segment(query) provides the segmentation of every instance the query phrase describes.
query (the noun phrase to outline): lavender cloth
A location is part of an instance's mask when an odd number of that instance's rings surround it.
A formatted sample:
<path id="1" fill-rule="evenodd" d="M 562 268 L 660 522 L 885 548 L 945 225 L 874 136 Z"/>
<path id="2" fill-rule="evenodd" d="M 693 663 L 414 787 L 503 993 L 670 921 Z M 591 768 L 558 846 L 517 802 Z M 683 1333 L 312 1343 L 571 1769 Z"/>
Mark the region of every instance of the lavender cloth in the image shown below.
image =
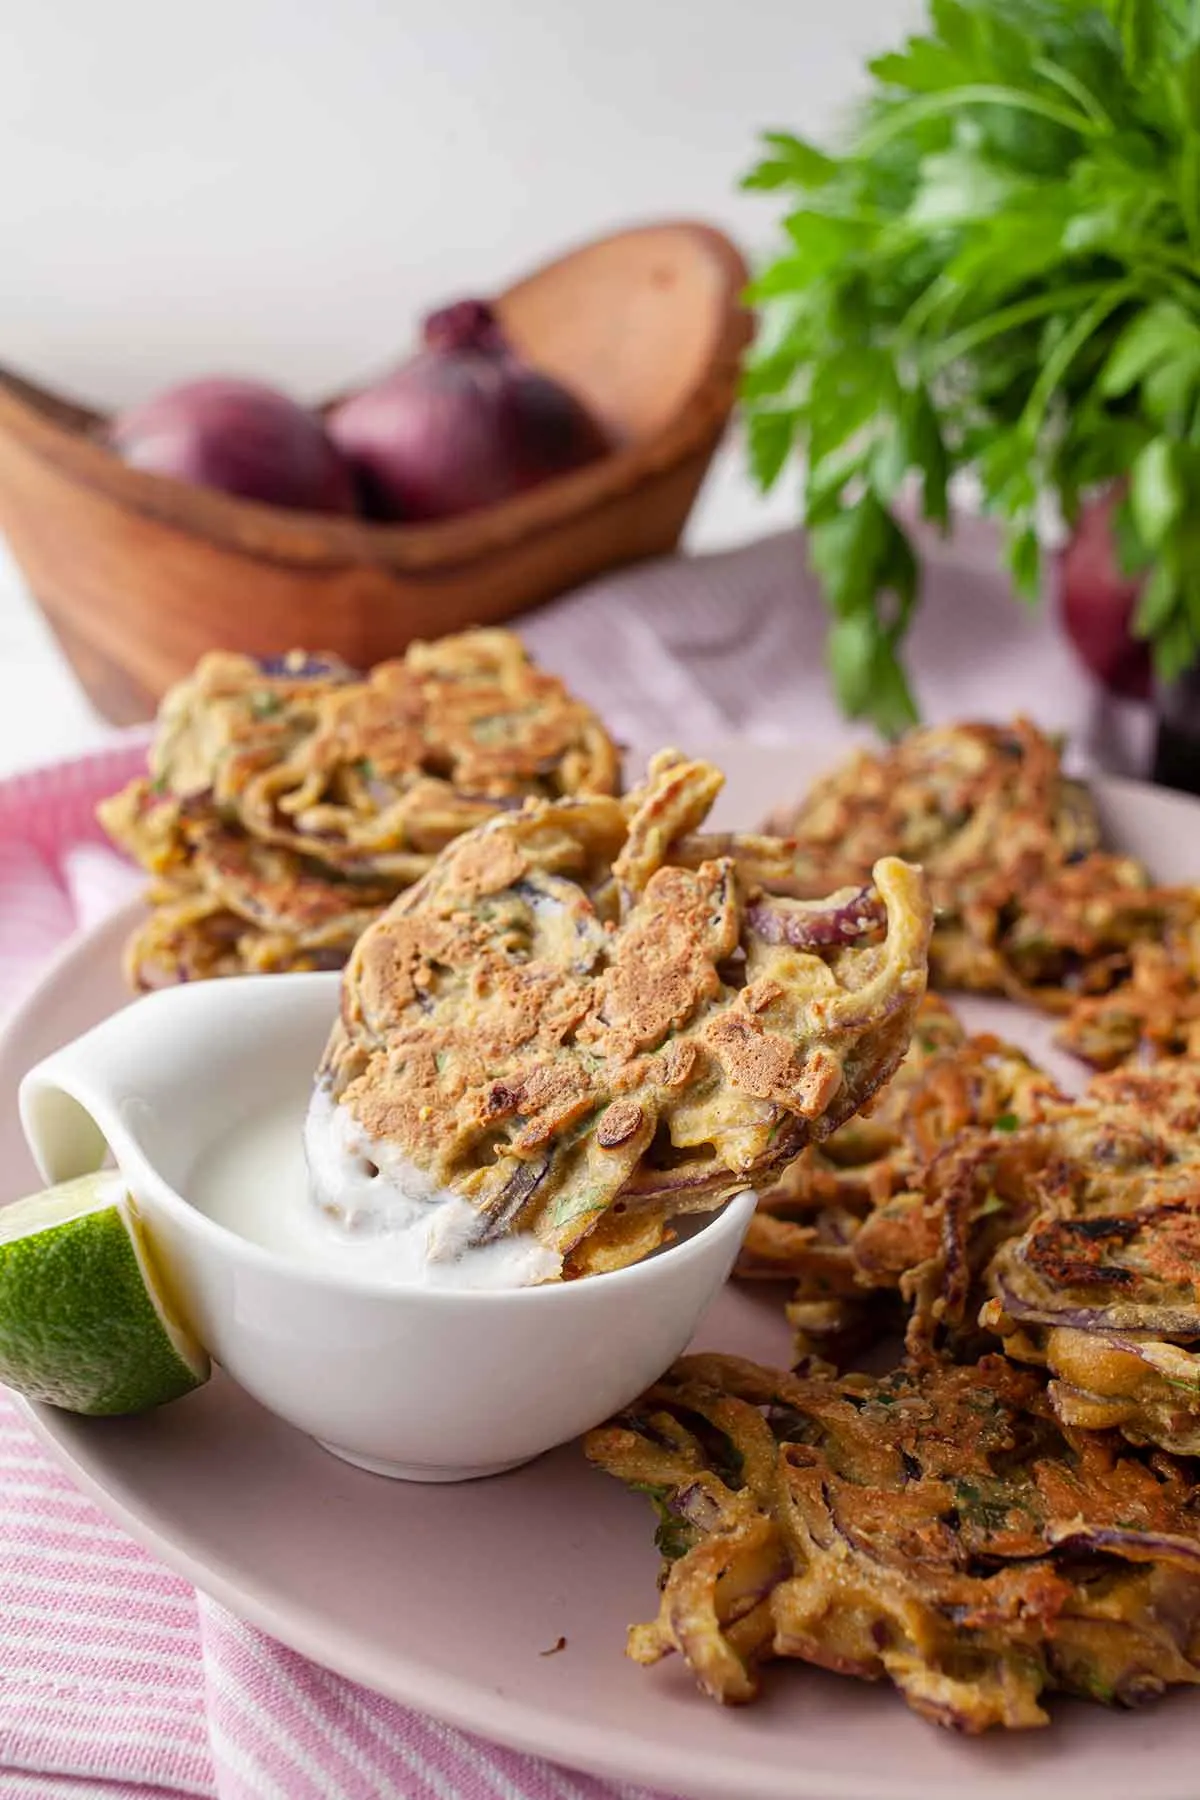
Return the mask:
<path id="1" fill-rule="evenodd" d="M 668 558 L 607 576 L 523 620 L 521 632 L 533 653 L 597 708 L 619 738 L 638 749 L 681 738 L 680 748 L 702 747 L 739 734 L 770 741 L 817 739 L 832 746 L 871 734 L 849 728 L 837 709 L 822 659 L 826 617 L 814 578 L 806 571 L 802 536 L 788 531 L 730 552 L 694 558 Z M 926 541 L 925 593 L 910 639 L 909 663 L 923 717 L 932 723 L 966 718 L 999 719 L 1023 711 L 1045 727 L 1068 732 L 1080 763 L 1121 774 L 1144 775 L 1151 755 L 1148 708 L 1108 701 L 1074 656 L 1050 604 L 1032 607 L 1016 599 L 1002 570 L 993 532 L 985 521 L 965 522 L 950 542 Z"/>

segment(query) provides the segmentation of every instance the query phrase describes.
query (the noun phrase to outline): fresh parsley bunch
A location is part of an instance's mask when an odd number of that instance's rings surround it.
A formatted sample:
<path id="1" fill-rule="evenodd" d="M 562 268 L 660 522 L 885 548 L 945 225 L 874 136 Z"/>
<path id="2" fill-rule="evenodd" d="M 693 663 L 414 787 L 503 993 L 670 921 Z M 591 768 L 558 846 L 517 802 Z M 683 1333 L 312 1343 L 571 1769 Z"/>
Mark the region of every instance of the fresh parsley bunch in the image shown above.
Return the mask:
<path id="1" fill-rule="evenodd" d="M 1147 571 L 1135 629 L 1150 640 L 1159 677 L 1173 679 L 1200 655 L 1200 0 L 931 0 L 928 31 L 871 63 L 872 91 L 848 149 L 831 155 L 787 132 L 766 132 L 764 157 L 743 185 L 787 194 L 786 245 L 752 285 L 763 326 L 743 382 L 751 456 L 757 482 L 769 488 L 794 452 L 804 460 L 804 513 L 812 561 L 833 616 L 827 652 L 842 708 L 893 735 L 918 717 L 901 654 L 919 591 L 917 557 L 895 508 L 902 486 L 918 485 L 924 517 L 946 527 L 948 478 L 959 469 L 974 470 L 987 508 L 1002 519 L 1017 589 L 1034 598 L 1040 586 L 1039 501 L 1051 497 L 1069 524 L 1087 490 L 1129 477 L 1117 529 L 1125 568 Z"/>

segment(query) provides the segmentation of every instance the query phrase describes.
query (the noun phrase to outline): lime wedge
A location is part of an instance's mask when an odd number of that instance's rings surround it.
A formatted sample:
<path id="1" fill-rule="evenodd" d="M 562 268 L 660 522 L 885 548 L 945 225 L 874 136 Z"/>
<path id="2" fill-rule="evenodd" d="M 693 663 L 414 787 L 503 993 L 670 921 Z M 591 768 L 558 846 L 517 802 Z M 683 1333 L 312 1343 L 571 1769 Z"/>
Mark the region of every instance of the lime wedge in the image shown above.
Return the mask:
<path id="1" fill-rule="evenodd" d="M 93 1415 L 133 1414 L 164 1404 L 205 1383 L 211 1371 L 207 1355 L 169 1308 L 135 1209 L 116 1174 L 107 1170 L 71 1181 L 0 1208 L 0 1381 L 25 1397 L 78 1413 Z"/>

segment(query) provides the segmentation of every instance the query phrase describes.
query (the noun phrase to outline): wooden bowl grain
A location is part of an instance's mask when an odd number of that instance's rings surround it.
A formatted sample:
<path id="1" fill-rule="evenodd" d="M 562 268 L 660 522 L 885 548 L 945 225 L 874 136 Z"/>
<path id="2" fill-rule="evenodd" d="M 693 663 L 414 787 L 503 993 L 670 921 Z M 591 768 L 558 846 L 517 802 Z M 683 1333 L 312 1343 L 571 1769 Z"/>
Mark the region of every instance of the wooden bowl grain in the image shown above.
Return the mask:
<path id="1" fill-rule="evenodd" d="M 748 272 L 734 244 L 713 228 L 683 220 L 624 231 L 584 245 L 517 283 L 497 300 L 506 329 L 531 362 L 569 384 L 608 428 L 615 449 L 599 461 L 509 501 L 455 520 L 404 527 L 298 513 L 241 500 L 129 468 L 103 443 L 104 417 L 0 368 L 0 524 L 36 598 L 94 705 L 114 723 L 148 718 L 165 689 L 211 647 L 269 654 L 300 647 L 332 650 L 363 668 L 402 649 L 410 640 L 503 620 L 605 570 L 674 548 L 734 402 L 740 357 L 753 328 L 739 298 Z"/>

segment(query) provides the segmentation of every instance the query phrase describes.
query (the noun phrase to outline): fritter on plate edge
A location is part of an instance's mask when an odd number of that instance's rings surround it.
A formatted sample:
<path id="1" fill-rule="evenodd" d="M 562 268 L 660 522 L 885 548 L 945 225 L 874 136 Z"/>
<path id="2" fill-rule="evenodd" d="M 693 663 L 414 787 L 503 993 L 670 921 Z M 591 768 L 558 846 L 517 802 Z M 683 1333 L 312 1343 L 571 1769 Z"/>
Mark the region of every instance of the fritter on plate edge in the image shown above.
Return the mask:
<path id="1" fill-rule="evenodd" d="M 641 1664 L 681 1653 L 705 1693 L 724 1702 L 745 1702 L 757 1694 L 764 1662 L 791 1657 L 864 1680 L 889 1678 L 923 1717 L 966 1733 L 1045 1724 L 1041 1695 L 1054 1690 L 1128 1707 L 1200 1677 L 1200 1548 L 1191 1471 L 1167 1456 L 1141 1457 L 1112 1433 L 1079 1432 L 1054 1418 L 1037 1375 L 992 1355 L 976 1365 L 904 1369 L 884 1378 L 772 1371 L 734 1356 L 684 1357 L 635 1407 L 585 1438 L 588 1459 L 655 1501 L 664 1563 L 659 1615 L 630 1631 L 628 1653 Z"/>
<path id="2" fill-rule="evenodd" d="M 762 878 L 795 893 L 855 880 L 879 854 L 893 853 L 921 863 L 930 881 L 937 922 L 930 954 L 933 986 L 998 993 L 1064 1017 L 1059 1042 L 1096 1067 L 1111 1067 L 1143 1050 L 1154 1056 L 1188 1054 L 1200 1047 L 1200 885 L 1155 886 L 1140 862 L 1102 850 L 1099 822 L 1087 787 L 1062 773 L 1060 745 L 1020 717 L 1008 726 L 965 723 L 914 730 L 883 751 L 859 751 L 815 783 L 803 800 L 777 812 L 766 829 L 792 838 L 790 869 L 785 855 Z"/>

